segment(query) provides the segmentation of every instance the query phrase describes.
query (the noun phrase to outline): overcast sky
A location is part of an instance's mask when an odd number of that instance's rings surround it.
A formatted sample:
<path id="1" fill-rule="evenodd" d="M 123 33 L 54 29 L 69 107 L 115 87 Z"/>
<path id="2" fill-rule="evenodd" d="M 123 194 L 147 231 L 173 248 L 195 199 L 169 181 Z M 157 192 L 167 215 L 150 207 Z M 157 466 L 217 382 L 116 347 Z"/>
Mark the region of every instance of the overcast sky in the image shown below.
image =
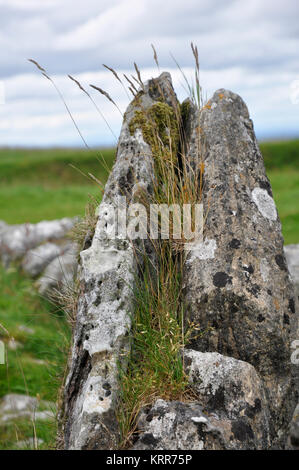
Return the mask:
<path id="1" fill-rule="evenodd" d="M 108 91 L 124 112 L 128 99 L 119 83 L 101 66 L 104 62 L 122 73 L 133 73 L 133 61 L 137 62 L 145 79 L 157 74 L 150 45 L 154 44 L 158 53 L 161 70 L 170 70 L 180 100 L 186 97 L 181 75 L 170 56 L 170 51 L 191 79 L 193 71 L 193 60 L 189 41 L 196 43 L 199 49 L 202 85 L 207 97 L 217 89 L 224 87 L 240 94 L 247 103 L 259 138 L 278 138 L 299 135 L 299 0 L 58 0 L 0 0 L 0 103 L 5 93 L 5 103 L 0 105 L 0 145 L 53 146 L 66 145 L 81 146 L 82 142 L 54 88 L 26 59 L 35 58 L 54 79 L 65 98 L 88 145 L 109 145 L 114 143 L 113 135 L 86 96 L 66 76 L 71 73 L 86 86 L 92 83 Z M 117 136 L 121 123 L 120 113 L 102 96 L 89 90 Z"/>

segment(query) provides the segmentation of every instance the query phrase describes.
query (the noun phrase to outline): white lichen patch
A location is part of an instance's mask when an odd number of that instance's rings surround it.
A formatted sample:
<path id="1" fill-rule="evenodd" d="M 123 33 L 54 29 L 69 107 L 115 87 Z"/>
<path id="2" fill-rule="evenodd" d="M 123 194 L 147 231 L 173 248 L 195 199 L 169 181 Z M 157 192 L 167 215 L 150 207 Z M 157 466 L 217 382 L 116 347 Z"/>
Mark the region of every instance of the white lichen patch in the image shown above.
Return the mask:
<path id="1" fill-rule="evenodd" d="M 101 246 L 93 246 L 88 249 L 81 252 L 80 255 L 82 262 L 83 269 L 87 271 L 91 275 L 97 275 L 105 273 L 106 271 L 115 270 L 120 263 L 124 262 L 128 255 L 128 250 L 118 250 L 114 247 L 110 247 L 106 249 Z"/>
<path id="2" fill-rule="evenodd" d="M 121 340 L 125 335 L 129 329 L 130 325 L 130 316 L 126 309 L 120 309 L 119 306 L 121 302 L 127 300 L 123 298 L 118 301 L 108 302 L 102 302 L 100 306 L 96 307 L 90 307 L 89 313 L 98 318 L 93 324 L 93 329 L 90 330 L 88 339 L 83 342 L 83 348 L 89 352 L 90 356 L 106 351 L 108 352 L 112 352 L 117 342 Z"/>
<path id="3" fill-rule="evenodd" d="M 217 249 L 217 245 L 216 240 L 212 239 L 207 239 L 202 242 L 188 243 L 189 256 L 188 257 L 187 262 L 190 263 L 197 259 L 203 260 L 212 259 L 215 257 L 215 250 Z"/>
<path id="4" fill-rule="evenodd" d="M 136 138 L 138 144 L 142 146 L 142 145 L 146 145 L 146 143 L 145 143 L 141 129 L 137 128 L 134 133 L 134 137 Z"/>
<path id="5" fill-rule="evenodd" d="M 269 220 L 275 221 L 277 218 L 277 213 L 275 204 L 273 198 L 268 194 L 267 190 L 257 187 L 252 191 L 252 199 L 258 208 L 258 209 L 263 216 Z"/>
<path id="6" fill-rule="evenodd" d="M 207 418 L 206 418 L 202 416 L 200 417 L 192 417 L 191 420 L 195 423 L 206 423 L 208 422 Z"/>
<path id="7" fill-rule="evenodd" d="M 111 395 L 108 397 L 102 396 L 103 394 L 102 385 L 102 381 L 100 377 L 93 376 L 89 378 L 85 385 L 85 389 L 83 407 L 82 411 L 87 414 L 98 413 L 102 413 L 108 410 L 110 406 L 111 402 Z"/>

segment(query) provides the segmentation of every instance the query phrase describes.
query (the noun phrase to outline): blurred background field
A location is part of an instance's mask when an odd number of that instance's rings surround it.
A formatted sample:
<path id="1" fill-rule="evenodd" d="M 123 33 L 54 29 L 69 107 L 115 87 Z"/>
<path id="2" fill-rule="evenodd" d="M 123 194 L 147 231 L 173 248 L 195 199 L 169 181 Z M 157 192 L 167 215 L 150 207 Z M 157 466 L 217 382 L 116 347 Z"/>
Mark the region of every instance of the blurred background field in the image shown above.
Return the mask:
<path id="1" fill-rule="evenodd" d="M 29 150 L 25 149 L 0 149 L 0 219 L 10 224 L 30 222 L 35 223 L 41 220 L 46 220 L 83 215 L 89 195 L 97 198 L 100 194 L 100 186 L 89 177 L 88 173 L 93 174 L 98 180 L 105 182 L 113 162 L 115 149 L 94 150 L 62 149 Z"/>
<path id="2" fill-rule="evenodd" d="M 65 371 L 68 354 L 71 331 L 64 312 L 56 305 L 41 297 L 35 288 L 34 282 L 12 265 L 7 272 L 0 263 L 0 339 L 5 343 L 6 357 L 6 364 L 0 366 L 0 397 L 13 393 L 35 397 L 55 404 Z M 10 224 L 32 222 L 84 215 L 85 207 L 91 197 L 99 201 L 101 197 L 100 185 L 89 178 L 88 173 L 92 173 L 97 179 L 105 183 L 115 155 L 115 149 L 101 150 L 54 149 L 50 150 L 0 149 L 0 219 Z M 18 418 L 11 422 L 1 422 L 1 408 L 0 410 L 0 449 L 32 448 L 47 449 L 55 448 L 56 430 L 56 419 L 36 420 Z"/>
<path id="3" fill-rule="evenodd" d="M 100 186 L 86 175 L 91 173 L 104 184 L 114 160 L 115 149 L 91 150 L 69 149 L 47 149 L 43 150 L 17 149 L 0 149 L 0 219 L 10 224 L 30 222 L 37 222 L 41 220 L 84 215 L 85 207 L 90 196 L 100 202 L 101 194 Z M 61 381 L 65 371 L 70 334 L 70 328 L 62 311 L 55 305 L 40 297 L 35 290 L 33 281 L 27 278 L 12 266 L 7 273 L 0 265 L 0 337 L 6 344 L 7 361 L 5 366 L 0 366 L 0 398 L 9 393 L 23 394 L 54 402 L 56 401 Z M 260 144 L 281 220 L 285 243 L 299 243 L 299 140 L 277 142 L 265 142 Z M 20 419 L 13 423 L 8 423 L 0 426 L 0 449 L 12 449 L 25 440 L 36 437 L 39 441 L 38 448 L 55 448 L 56 419 L 33 422 Z M 14 338 L 17 348 L 9 348 L 10 338 Z M 9 336 L 1 328 L 1 324 L 8 330 Z"/>
<path id="4" fill-rule="evenodd" d="M 44 150 L 16 149 L 0 149 L 0 219 L 11 224 L 15 223 L 34 222 L 47 219 L 54 219 L 66 216 L 70 217 L 83 214 L 89 195 L 99 199 L 101 193 L 99 185 L 87 176 L 89 172 L 104 183 L 108 175 L 108 170 L 112 165 L 116 149 L 94 149 L 90 150 L 68 149 L 48 149 Z M 260 144 L 264 158 L 268 175 L 272 185 L 274 196 L 282 223 L 284 237 L 287 244 L 299 242 L 299 140 L 292 141 L 266 142 Z"/>

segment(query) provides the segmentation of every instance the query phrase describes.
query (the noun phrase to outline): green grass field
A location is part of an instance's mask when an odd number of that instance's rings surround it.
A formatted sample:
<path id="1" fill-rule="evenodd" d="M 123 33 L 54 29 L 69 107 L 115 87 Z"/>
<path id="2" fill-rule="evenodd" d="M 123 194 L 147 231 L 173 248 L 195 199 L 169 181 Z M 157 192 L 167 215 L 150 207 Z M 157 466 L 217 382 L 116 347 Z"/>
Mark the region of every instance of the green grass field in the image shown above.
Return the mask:
<path id="1" fill-rule="evenodd" d="M 284 236 L 285 244 L 299 243 L 299 140 L 293 140 L 291 141 L 271 142 L 261 143 L 260 146 L 264 159 L 268 177 L 271 183 L 274 197 L 278 210 L 282 225 L 282 231 Z"/>
<path id="2" fill-rule="evenodd" d="M 69 216 L 83 215 L 85 206 L 89 195 L 100 199 L 101 193 L 100 186 L 89 177 L 89 172 L 99 180 L 105 182 L 108 175 L 108 168 L 111 168 L 115 153 L 115 149 L 95 150 L 61 149 L 39 150 L 28 150 L 0 149 L 0 219 L 10 223 L 38 222 L 38 221 L 58 218 Z"/>
<path id="3" fill-rule="evenodd" d="M 36 222 L 46 219 L 53 219 L 68 216 L 83 215 L 89 196 L 101 200 L 101 191 L 99 185 L 83 174 L 92 173 L 96 178 L 105 183 L 115 155 L 115 149 L 95 150 L 61 149 L 39 150 L 25 150 L 1 149 L 0 154 L 0 219 L 10 223 Z M 70 330 L 62 312 L 48 302 L 38 296 L 31 280 L 25 278 L 13 267 L 6 273 L 0 265 L 0 325 L 4 326 L 21 346 L 15 351 L 7 349 L 8 359 L 6 366 L 0 365 L 0 397 L 8 393 L 22 393 L 38 397 L 55 402 L 65 366 L 70 334 Z M 263 143 L 261 147 L 281 220 L 285 243 L 299 243 L 299 140 L 287 142 Z M 29 421 L 0 426 L 0 449 L 12 449 L 16 442 L 33 436 L 33 424 Z M 42 448 L 51 448 L 54 444 L 56 429 L 56 422 L 36 422 L 36 436 L 43 440 Z M 0 328 L 0 339 L 7 343 L 10 337 Z M 19 327 L 22 325 L 33 330 L 33 334 L 27 333 Z"/>
<path id="4" fill-rule="evenodd" d="M 38 397 L 42 400 L 56 402 L 57 394 L 65 368 L 70 336 L 70 330 L 62 312 L 38 295 L 31 280 L 27 279 L 20 273 L 16 269 L 12 268 L 5 272 L 0 264 L 0 323 L 9 332 L 9 336 L 0 328 L 0 338 L 6 345 L 6 365 L 0 365 L 0 397 L 10 393 L 26 394 Z M 34 429 L 33 424 L 29 419 L 0 425 L 0 449 L 11 449 L 14 443 L 34 436 Z M 36 436 L 44 441 L 43 447 L 51 447 L 54 443 L 56 431 L 56 422 L 52 418 L 50 421 L 36 422 Z M 13 337 L 18 346 L 16 350 L 10 349 L 9 344 Z"/>
<path id="5" fill-rule="evenodd" d="M 63 314 L 55 305 L 51 304 L 37 294 L 32 281 L 12 267 L 7 273 L 0 264 L 0 338 L 6 345 L 7 360 L 5 365 L 0 365 L 0 398 L 8 393 L 26 394 L 55 403 L 66 363 L 70 337 L 70 329 Z M 89 172 L 105 183 L 108 175 L 107 167 L 111 167 L 115 150 L 89 151 L 70 150 L 0 150 L 0 219 L 10 223 L 37 222 L 41 220 L 60 218 L 66 216 L 84 215 L 85 207 L 90 195 L 100 201 L 101 195 L 100 186 L 89 178 L 82 175 Z M 0 426 L 0 449 L 15 449 L 18 442 L 35 436 L 44 442 L 39 448 L 54 448 L 57 427 L 55 420 L 37 421 L 33 424 L 30 420 L 26 419 Z M 19 344 L 18 350 L 11 350 L 8 346 L 11 337 Z M 9 333 L 9 337 L 1 327 L 2 324 Z M 33 330 L 31 335 L 24 328 Z M 70 165 L 74 165 L 78 170 L 73 169 Z"/>
<path id="6" fill-rule="evenodd" d="M 115 153 L 114 149 L 97 150 L 57 149 L 42 150 L 0 149 L 0 218 L 8 223 L 37 222 L 44 219 L 53 219 L 68 216 L 83 215 L 85 206 L 89 196 L 101 199 L 101 187 L 87 176 L 89 172 L 102 182 L 106 181 L 108 173 L 107 167 L 111 168 Z M 282 223 L 284 237 L 287 244 L 299 242 L 299 139 L 294 141 L 262 143 L 260 146 L 264 157 L 268 175 L 272 185 L 274 196 Z"/>

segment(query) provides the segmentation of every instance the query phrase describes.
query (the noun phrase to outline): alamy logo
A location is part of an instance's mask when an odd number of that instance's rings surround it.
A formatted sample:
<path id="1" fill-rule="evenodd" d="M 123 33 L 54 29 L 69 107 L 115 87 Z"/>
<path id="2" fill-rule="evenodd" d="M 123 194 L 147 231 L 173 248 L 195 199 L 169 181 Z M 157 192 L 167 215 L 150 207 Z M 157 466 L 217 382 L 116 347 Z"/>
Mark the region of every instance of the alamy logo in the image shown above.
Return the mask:
<path id="1" fill-rule="evenodd" d="M 166 240 L 170 239 L 184 241 L 184 246 L 187 251 L 192 250 L 195 242 L 202 242 L 203 228 L 203 208 L 202 204 L 183 204 L 182 208 L 179 204 L 166 205 L 168 204 L 151 204 L 147 207 L 140 203 L 126 204 L 126 197 L 119 196 L 117 206 L 110 204 L 102 203 L 98 212 L 99 219 L 97 229 L 97 236 L 102 239 L 127 239 L 132 240 L 149 238 L 153 240 L 161 239 Z"/>
<path id="2" fill-rule="evenodd" d="M 3 342 L 3 341 L 0 340 L 0 365 L 3 364 L 1 365 L 5 364 L 5 346 Z"/>

